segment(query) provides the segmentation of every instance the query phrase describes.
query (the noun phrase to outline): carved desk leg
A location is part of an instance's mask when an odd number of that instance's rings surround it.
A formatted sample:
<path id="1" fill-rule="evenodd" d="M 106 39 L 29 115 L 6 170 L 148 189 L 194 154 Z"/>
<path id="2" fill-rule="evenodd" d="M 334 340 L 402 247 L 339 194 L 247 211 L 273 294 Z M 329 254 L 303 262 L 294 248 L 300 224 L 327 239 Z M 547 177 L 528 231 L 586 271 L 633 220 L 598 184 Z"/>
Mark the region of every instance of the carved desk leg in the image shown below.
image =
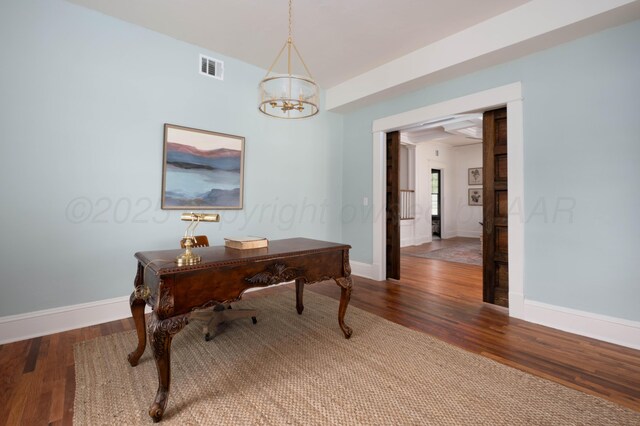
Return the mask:
<path id="1" fill-rule="evenodd" d="M 303 300 L 304 280 L 302 279 L 297 279 L 295 280 L 296 290 L 296 309 L 298 314 L 302 314 L 302 313 L 304 309 Z"/>
<path id="2" fill-rule="evenodd" d="M 341 287 L 341 296 L 339 306 L 338 318 L 339 324 L 346 338 L 349 339 L 352 334 L 352 329 L 344 323 L 344 318 L 348 304 L 350 300 L 353 282 L 351 276 L 351 268 L 349 260 L 349 250 L 343 250 L 343 267 L 344 277 L 334 278 L 335 282 Z"/>
<path id="3" fill-rule="evenodd" d="M 158 376 L 158 387 L 155 399 L 149 410 L 149 414 L 152 418 L 154 422 L 159 422 L 163 415 L 167 404 L 171 378 L 170 371 L 170 349 L 173 336 L 179 332 L 188 322 L 189 314 L 182 315 L 162 320 L 158 318 L 156 313 L 154 312 L 151 317 L 148 329 L 150 344 L 155 359 Z"/>
<path id="4" fill-rule="evenodd" d="M 137 333 L 138 340 L 138 344 L 136 349 L 127 356 L 128 360 L 131 366 L 136 366 L 141 356 L 144 352 L 146 343 L 145 322 L 144 311 L 146 305 L 145 300 L 137 297 L 136 291 L 133 291 L 130 297 L 130 306 Z"/>
<path id="5" fill-rule="evenodd" d="M 352 329 L 344 323 L 344 318 L 348 304 L 349 303 L 352 289 L 352 278 L 349 276 L 347 277 L 336 278 L 335 281 L 341 288 L 341 294 L 339 306 L 338 319 L 339 324 L 344 334 L 345 338 L 349 339 L 352 333 Z"/>
<path id="6" fill-rule="evenodd" d="M 138 341 L 138 345 L 136 349 L 127 356 L 128 360 L 131 366 L 137 366 L 139 359 L 144 352 L 146 343 L 145 322 L 144 311 L 146 302 L 144 298 L 145 296 L 142 290 L 144 282 L 144 269 L 142 264 L 138 261 L 136 276 L 134 280 L 134 290 L 130 297 L 130 307 L 137 333 Z"/>

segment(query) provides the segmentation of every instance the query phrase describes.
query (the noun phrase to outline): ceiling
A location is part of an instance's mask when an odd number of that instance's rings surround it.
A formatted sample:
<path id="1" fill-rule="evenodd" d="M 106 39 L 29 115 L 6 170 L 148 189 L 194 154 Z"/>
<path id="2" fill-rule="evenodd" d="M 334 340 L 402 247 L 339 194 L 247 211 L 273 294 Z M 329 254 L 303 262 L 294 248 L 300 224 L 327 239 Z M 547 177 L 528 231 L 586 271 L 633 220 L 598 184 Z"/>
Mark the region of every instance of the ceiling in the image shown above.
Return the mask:
<path id="1" fill-rule="evenodd" d="M 376 67 L 528 2 L 528 0 L 313 0 L 293 0 L 293 39 L 314 77 L 322 88 L 328 88 Z M 266 69 L 270 66 L 286 39 L 288 30 L 288 0 L 67 0 L 115 17 Z"/>
<path id="2" fill-rule="evenodd" d="M 422 123 L 418 125 L 401 131 L 401 140 L 415 144 L 436 141 L 439 143 L 451 146 L 463 146 L 482 143 L 482 113 L 474 114 L 460 114 L 449 116 L 445 118 Z"/>

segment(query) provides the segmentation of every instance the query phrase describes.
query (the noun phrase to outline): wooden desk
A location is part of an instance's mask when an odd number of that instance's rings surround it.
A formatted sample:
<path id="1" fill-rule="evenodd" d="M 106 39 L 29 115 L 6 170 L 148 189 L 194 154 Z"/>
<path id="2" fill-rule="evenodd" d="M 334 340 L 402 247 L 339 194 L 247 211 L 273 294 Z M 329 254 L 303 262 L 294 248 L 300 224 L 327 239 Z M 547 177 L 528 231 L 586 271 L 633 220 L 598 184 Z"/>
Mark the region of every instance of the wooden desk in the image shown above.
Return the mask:
<path id="1" fill-rule="evenodd" d="M 156 397 L 149 410 L 149 414 L 156 423 L 161 420 L 167 403 L 170 385 L 170 349 L 172 338 L 186 325 L 193 310 L 238 300 L 247 288 L 264 287 L 283 282 L 296 280 L 296 308 L 299 315 L 303 312 L 303 289 L 305 284 L 333 279 L 341 288 L 341 295 L 338 311 L 338 323 L 346 338 L 351 337 L 352 329 L 345 324 L 344 319 L 352 288 L 351 269 L 349 262 L 349 245 L 299 238 L 271 241 L 268 248 L 249 250 L 236 250 L 219 246 L 194 249 L 202 258 L 202 262 L 197 265 L 179 267 L 173 261 L 182 250 L 171 250 L 140 252 L 135 254 L 138 263 L 133 292 L 130 298 L 130 305 L 138 336 L 138 347 L 127 356 L 131 365 L 136 366 L 145 348 L 146 342 L 144 308 L 148 304 L 153 310 L 147 330 L 157 369 L 159 382 Z"/>

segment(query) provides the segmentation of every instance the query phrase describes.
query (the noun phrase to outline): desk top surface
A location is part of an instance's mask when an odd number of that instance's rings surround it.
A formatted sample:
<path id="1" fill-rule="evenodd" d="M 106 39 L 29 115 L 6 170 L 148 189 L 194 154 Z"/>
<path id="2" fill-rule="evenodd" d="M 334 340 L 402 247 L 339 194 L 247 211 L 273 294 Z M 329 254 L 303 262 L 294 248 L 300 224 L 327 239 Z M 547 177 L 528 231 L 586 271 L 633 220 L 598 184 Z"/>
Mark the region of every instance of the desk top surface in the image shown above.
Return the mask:
<path id="1" fill-rule="evenodd" d="M 183 249 L 163 250 L 139 252 L 135 254 L 135 258 L 139 260 L 144 266 L 154 271 L 157 275 L 205 269 L 222 265 L 243 263 L 292 256 L 338 250 L 351 249 L 350 245 L 303 238 L 290 238 L 292 239 L 269 240 L 269 246 L 265 248 L 243 250 L 228 248 L 224 246 L 215 246 L 191 249 L 193 252 L 201 256 L 202 260 L 200 264 L 178 267 L 175 262 L 175 258 L 185 251 Z"/>

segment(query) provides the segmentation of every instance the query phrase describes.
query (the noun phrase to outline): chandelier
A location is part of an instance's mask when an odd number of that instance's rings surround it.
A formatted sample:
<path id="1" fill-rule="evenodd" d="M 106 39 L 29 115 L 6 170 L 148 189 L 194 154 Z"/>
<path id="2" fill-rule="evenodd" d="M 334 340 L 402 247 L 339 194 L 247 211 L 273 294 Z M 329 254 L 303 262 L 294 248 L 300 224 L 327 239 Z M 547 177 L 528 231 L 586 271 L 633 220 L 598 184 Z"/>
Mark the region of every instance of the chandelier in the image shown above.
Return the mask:
<path id="1" fill-rule="evenodd" d="M 319 89 L 293 41 L 292 36 L 292 0 L 289 0 L 289 33 L 288 38 L 269 69 L 266 75 L 259 85 L 259 111 L 269 116 L 288 119 L 295 119 L 311 117 L 318 113 L 319 97 Z M 306 76 L 292 74 L 292 48 L 297 57 L 302 64 L 307 74 Z M 278 74 L 271 72 L 279 61 L 286 48 L 287 52 L 287 74 Z"/>

